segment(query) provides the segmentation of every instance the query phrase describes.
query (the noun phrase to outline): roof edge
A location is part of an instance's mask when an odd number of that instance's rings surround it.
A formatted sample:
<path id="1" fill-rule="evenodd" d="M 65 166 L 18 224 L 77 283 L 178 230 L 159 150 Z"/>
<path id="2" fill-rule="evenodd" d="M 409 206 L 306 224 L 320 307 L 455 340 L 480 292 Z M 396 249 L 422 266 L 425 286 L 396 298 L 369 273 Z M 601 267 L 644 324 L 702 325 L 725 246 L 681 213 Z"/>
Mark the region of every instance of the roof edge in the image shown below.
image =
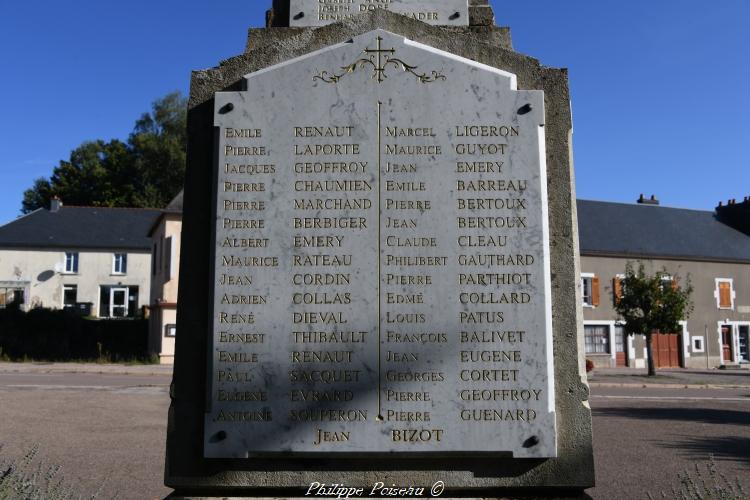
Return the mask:
<path id="1" fill-rule="evenodd" d="M 137 252 L 143 251 L 145 253 L 151 253 L 151 246 L 93 246 L 71 245 L 59 245 L 55 244 L 45 245 L 37 245 L 17 243 L 12 244 L 4 243 L 0 243 L 0 250 L 28 250 L 32 249 L 47 250 L 84 250 L 89 251 L 104 250 L 108 251 L 125 250 Z"/>
<path id="2" fill-rule="evenodd" d="M 693 262 L 703 262 L 733 264 L 741 264 L 750 265 L 750 259 L 746 260 L 738 259 L 724 259 L 716 257 L 680 256 L 676 255 L 644 254 L 617 252 L 595 251 L 581 249 L 580 256 L 595 257 L 628 258 L 631 259 L 656 259 L 680 261 Z"/>
<path id="3" fill-rule="evenodd" d="M 710 210 L 692 208 L 678 207 L 663 205 L 655 205 L 632 203 L 616 201 L 597 200 L 577 198 L 575 202 L 581 202 L 598 203 L 610 205 L 616 205 L 630 207 L 646 207 L 650 209 L 661 209 L 674 210 L 687 211 L 712 214 L 716 215 L 716 211 L 712 209 Z"/>
<path id="4" fill-rule="evenodd" d="M 4 224 L 0 225 L 0 228 L 2 228 L 9 225 L 14 223 L 22 219 L 30 216 L 40 211 L 47 210 L 46 208 L 41 207 L 39 208 L 34 210 L 28 213 L 24 214 L 21 215 L 12 220 L 7 222 Z"/>
<path id="5" fill-rule="evenodd" d="M 182 210 L 170 210 L 166 209 L 161 211 L 162 212 L 151 225 L 147 233 L 148 238 L 152 238 L 155 230 L 160 225 L 162 221 L 171 217 L 176 217 L 180 219 L 182 218 Z"/>

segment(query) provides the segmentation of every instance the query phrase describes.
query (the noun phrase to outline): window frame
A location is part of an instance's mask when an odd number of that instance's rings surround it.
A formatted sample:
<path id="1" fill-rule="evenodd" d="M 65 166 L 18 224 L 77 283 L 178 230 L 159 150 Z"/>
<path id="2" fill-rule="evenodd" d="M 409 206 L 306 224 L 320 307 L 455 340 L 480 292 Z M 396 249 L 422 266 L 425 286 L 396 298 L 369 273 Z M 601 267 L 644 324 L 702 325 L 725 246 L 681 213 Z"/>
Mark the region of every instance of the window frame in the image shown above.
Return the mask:
<path id="1" fill-rule="evenodd" d="M 127 266 L 128 254 L 125 252 L 113 252 L 112 267 L 112 275 L 116 275 L 120 276 L 127 275 Z M 120 265 L 120 270 L 118 270 L 118 257 L 120 257 L 119 261 Z"/>
<path id="2" fill-rule="evenodd" d="M 661 282 L 662 288 L 665 292 L 667 286 L 671 288 L 675 288 L 677 286 L 675 278 L 671 275 L 670 275 L 665 274 L 661 276 Z"/>
<path id="3" fill-rule="evenodd" d="M 74 307 L 78 302 L 78 284 L 62 284 L 62 307 L 70 306 Z M 75 291 L 75 301 L 71 304 L 66 304 L 66 291 L 73 290 Z"/>
<path id="4" fill-rule="evenodd" d="M 734 310 L 735 306 L 736 292 L 734 288 L 734 278 L 715 278 L 715 285 L 714 296 L 716 300 L 717 309 L 722 310 Z M 729 289 L 730 307 L 722 307 L 721 302 L 721 287 L 720 289 L 722 283 L 729 283 Z"/>
<path id="5" fill-rule="evenodd" d="M 621 274 L 617 273 L 613 279 L 613 306 L 616 307 L 624 295 L 624 282 L 626 278 L 626 274 Z"/>
<path id="6" fill-rule="evenodd" d="M 64 274 L 69 274 L 73 275 L 79 273 L 79 252 L 65 252 L 64 265 Z"/>
<path id="7" fill-rule="evenodd" d="M 705 340 L 704 336 L 691 336 L 691 349 L 693 353 L 705 353 Z M 697 346 L 697 343 L 699 343 L 700 347 Z"/>
<path id="8" fill-rule="evenodd" d="M 155 241 L 153 244 L 151 260 L 151 272 L 152 276 L 156 276 L 157 272 L 156 254 L 157 252 L 157 244 Z"/>
<path id="9" fill-rule="evenodd" d="M 593 308 L 595 307 L 593 299 L 593 285 L 594 279 L 596 275 L 592 273 L 581 273 L 581 290 L 582 306 L 588 308 Z M 587 302 L 586 288 L 586 284 L 588 280 L 589 286 L 589 291 L 588 300 Z"/>
<path id="10" fill-rule="evenodd" d="M 2 302 L 0 305 L 0 310 L 5 309 L 10 305 L 16 303 L 15 299 L 19 291 L 21 295 L 21 302 L 18 306 L 25 310 L 26 310 L 27 302 L 27 286 L 18 286 L 8 283 L 0 284 L 0 295 L 2 295 Z M 12 297 L 10 301 L 8 301 L 8 297 Z"/>
<path id="11" fill-rule="evenodd" d="M 174 244 L 174 238 L 171 236 L 165 236 L 162 246 L 164 254 L 162 260 L 162 271 L 166 281 L 170 281 L 173 277 L 173 263 L 175 251 Z"/>
<path id="12" fill-rule="evenodd" d="M 614 330 L 615 322 L 607 321 L 598 322 L 596 321 L 591 322 L 585 321 L 583 326 L 584 328 L 584 349 L 585 355 L 589 355 L 613 357 L 614 353 Z M 605 328 L 603 337 L 607 342 L 593 343 L 594 346 L 599 345 L 605 345 L 607 350 L 603 351 L 589 351 L 588 348 L 589 342 L 587 342 L 587 328 Z M 625 339 L 626 345 L 627 347 L 627 339 Z"/>

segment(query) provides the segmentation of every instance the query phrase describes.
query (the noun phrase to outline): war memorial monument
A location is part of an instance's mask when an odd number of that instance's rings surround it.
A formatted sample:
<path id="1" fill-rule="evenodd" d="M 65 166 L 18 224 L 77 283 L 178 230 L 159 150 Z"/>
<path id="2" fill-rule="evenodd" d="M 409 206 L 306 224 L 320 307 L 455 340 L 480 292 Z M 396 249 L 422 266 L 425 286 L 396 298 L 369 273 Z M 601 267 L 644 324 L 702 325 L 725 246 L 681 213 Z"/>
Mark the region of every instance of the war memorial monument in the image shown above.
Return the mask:
<path id="1" fill-rule="evenodd" d="M 243 496 L 382 496 L 509 496 L 529 494 L 552 498 L 576 497 L 593 484 L 591 420 L 583 362 L 579 302 L 570 105 L 566 71 L 547 67 L 512 49 L 509 29 L 495 26 L 495 15 L 485 0 L 276 0 L 267 14 L 267 28 L 250 29 L 245 52 L 192 75 L 176 353 L 167 438 L 166 482 L 179 498 Z"/>

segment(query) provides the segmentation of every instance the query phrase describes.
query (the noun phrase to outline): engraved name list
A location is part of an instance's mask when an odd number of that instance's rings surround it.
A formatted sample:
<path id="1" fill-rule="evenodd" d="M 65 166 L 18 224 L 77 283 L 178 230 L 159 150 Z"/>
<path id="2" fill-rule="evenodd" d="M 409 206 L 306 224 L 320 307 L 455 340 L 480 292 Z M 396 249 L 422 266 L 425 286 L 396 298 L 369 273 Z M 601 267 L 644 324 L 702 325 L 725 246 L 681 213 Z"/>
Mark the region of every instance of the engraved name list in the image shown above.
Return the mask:
<path id="1" fill-rule="evenodd" d="M 378 30 L 353 40 L 247 76 L 247 91 L 218 93 L 216 97 L 217 159 L 211 389 L 206 417 L 205 451 L 206 457 L 245 457 L 276 453 L 325 454 L 498 452 L 521 457 L 550 457 L 556 454 L 545 170 L 543 93 L 517 90 L 514 76 Z"/>

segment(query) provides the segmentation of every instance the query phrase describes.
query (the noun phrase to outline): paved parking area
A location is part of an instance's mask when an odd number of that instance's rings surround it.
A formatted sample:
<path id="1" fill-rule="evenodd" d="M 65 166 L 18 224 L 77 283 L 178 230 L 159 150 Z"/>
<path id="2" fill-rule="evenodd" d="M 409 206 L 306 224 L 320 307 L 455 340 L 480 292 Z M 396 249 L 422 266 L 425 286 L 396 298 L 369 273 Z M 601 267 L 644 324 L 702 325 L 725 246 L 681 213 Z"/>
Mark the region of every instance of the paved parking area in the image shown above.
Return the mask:
<path id="1" fill-rule="evenodd" d="M 163 498 L 171 491 L 162 485 L 165 436 L 170 372 L 161 367 L 126 367 L 106 365 L 69 366 L 21 365 L 0 363 L 0 443 L 5 445 L 1 456 L 20 456 L 34 444 L 40 444 L 40 454 L 48 463 L 62 465 L 64 476 L 84 494 L 90 494 L 101 488 L 100 498 L 142 499 Z M 669 492 L 678 485 L 678 474 L 699 464 L 705 464 L 713 453 L 718 469 L 729 478 L 738 478 L 750 496 L 750 373 L 709 375 L 698 373 L 665 374 L 659 385 L 643 387 L 638 375 L 599 372 L 593 377 L 591 403 L 594 418 L 595 448 L 598 486 L 589 492 L 594 499 L 645 499 L 648 492 L 659 498 L 660 491 Z M 708 376 L 709 384 L 696 383 Z"/>

